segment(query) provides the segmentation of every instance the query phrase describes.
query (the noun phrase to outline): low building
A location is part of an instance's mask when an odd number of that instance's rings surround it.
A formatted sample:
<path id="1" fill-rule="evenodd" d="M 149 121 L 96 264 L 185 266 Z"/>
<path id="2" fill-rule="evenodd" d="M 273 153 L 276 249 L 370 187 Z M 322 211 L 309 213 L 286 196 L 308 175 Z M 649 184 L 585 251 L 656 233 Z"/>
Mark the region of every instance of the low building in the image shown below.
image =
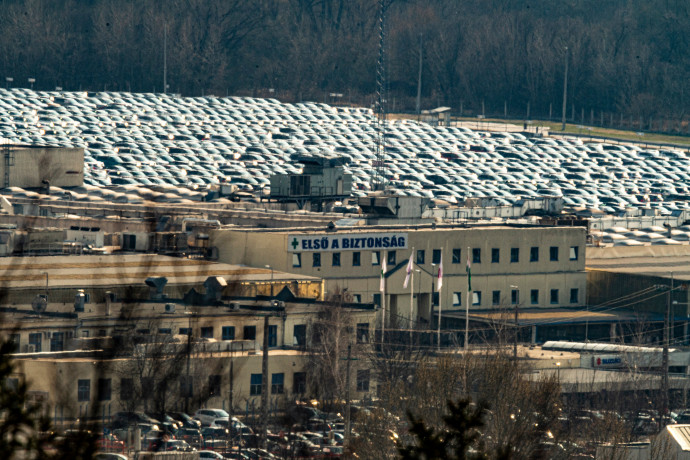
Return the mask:
<path id="1" fill-rule="evenodd" d="M 386 308 L 386 325 L 408 325 L 422 328 L 433 323 L 434 312 L 439 305 L 443 312 L 464 311 L 469 298 L 469 311 L 476 312 L 517 304 L 532 308 L 583 307 L 586 299 L 585 248 L 585 228 L 565 227 L 490 225 L 480 226 L 433 225 L 346 227 L 269 229 L 249 228 L 229 228 L 210 231 L 211 245 L 218 248 L 218 260 L 226 263 L 259 266 L 269 265 L 275 269 L 324 279 L 326 292 L 342 294 L 355 302 L 372 302 Z M 413 264 L 413 281 L 405 288 L 406 268 L 411 256 Z M 471 267 L 472 293 L 468 292 L 468 262 Z M 441 291 L 437 289 L 441 261 L 443 266 Z"/>

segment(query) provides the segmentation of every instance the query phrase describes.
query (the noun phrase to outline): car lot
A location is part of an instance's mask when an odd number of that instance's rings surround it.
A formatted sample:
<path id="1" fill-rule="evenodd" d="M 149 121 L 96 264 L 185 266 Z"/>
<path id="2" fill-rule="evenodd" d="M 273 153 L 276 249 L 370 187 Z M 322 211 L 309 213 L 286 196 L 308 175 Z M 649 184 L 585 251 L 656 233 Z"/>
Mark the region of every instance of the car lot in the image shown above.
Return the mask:
<path id="1" fill-rule="evenodd" d="M 294 160 L 303 155 L 335 154 L 341 157 L 354 178 L 353 195 L 363 195 L 369 188 L 376 157 L 376 134 L 372 110 L 307 102 L 287 105 L 276 100 L 241 97 L 209 97 L 191 98 L 149 93 L 38 92 L 26 89 L 0 89 L 0 137 L 11 143 L 79 147 L 85 148 L 85 191 L 73 199 L 110 199 L 136 203 L 136 197 L 125 193 L 115 197 L 92 192 L 95 188 L 111 187 L 118 190 L 167 187 L 171 191 L 191 188 L 190 194 L 163 193 L 153 198 L 160 202 L 200 201 L 206 187 L 223 182 L 234 184 L 242 191 L 266 194 L 271 174 L 300 173 L 302 165 Z M 567 208 L 594 208 L 613 215 L 631 208 L 648 208 L 663 216 L 687 208 L 690 197 L 690 160 L 686 151 L 672 148 L 652 148 L 581 141 L 575 138 L 529 138 L 517 133 L 476 132 L 465 128 L 432 126 L 404 119 L 387 124 L 385 153 L 386 181 L 398 194 L 439 198 L 452 204 L 461 204 L 469 197 L 490 197 L 507 206 L 523 198 L 543 196 L 562 197 Z"/>

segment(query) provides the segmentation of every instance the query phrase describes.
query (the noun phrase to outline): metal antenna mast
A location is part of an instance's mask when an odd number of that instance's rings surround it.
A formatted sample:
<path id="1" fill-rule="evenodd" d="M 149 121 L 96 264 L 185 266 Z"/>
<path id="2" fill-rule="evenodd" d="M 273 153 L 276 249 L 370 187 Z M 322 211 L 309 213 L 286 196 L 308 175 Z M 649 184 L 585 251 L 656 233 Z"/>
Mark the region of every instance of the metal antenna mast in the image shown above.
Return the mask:
<path id="1" fill-rule="evenodd" d="M 379 55 L 377 63 L 377 70 L 376 74 L 377 80 L 375 111 L 377 139 L 376 150 L 376 158 L 372 176 L 371 190 L 382 190 L 385 185 L 385 148 L 387 89 L 386 66 L 386 55 L 385 44 L 386 40 L 385 19 L 385 0 L 379 0 Z"/>

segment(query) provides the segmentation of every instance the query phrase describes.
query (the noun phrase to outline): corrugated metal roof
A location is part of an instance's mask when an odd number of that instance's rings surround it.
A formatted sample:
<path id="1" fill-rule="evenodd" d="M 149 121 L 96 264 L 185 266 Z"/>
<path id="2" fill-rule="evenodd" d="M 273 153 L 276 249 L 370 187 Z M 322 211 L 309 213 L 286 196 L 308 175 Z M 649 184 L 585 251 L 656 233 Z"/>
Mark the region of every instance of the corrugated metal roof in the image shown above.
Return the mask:
<path id="1" fill-rule="evenodd" d="M 547 341 L 542 346 L 543 349 L 571 351 L 606 353 L 660 353 L 664 350 L 659 347 L 644 347 L 623 345 L 608 343 L 593 343 L 558 341 Z M 677 349 L 669 349 L 669 352 L 673 352 Z"/>
<path id="2" fill-rule="evenodd" d="M 690 451 L 690 425 L 668 425 L 666 428 L 673 438 L 678 444 L 682 451 Z"/>

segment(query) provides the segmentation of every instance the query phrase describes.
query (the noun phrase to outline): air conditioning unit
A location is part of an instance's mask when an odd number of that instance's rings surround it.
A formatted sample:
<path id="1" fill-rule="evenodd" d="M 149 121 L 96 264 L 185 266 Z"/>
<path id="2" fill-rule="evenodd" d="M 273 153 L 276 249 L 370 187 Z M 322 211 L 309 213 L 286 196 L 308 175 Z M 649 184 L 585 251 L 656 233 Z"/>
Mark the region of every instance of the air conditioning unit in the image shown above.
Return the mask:
<path id="1" fill-rule="evenodd" d="M 36 351 L 36 349 L 35 344 L 30 344 L 26 345 L 26 352 L 29 353 L 35 353 Z"/>
<path id="2" fill-rule="evenodd" d="M 228 306 L 229 310 L 234 311 L 238 311 L 240 310 L 240 306 L 239 303 L 235 302 L 231 302 Z"/>
<path id="3" fill-rule="evenodd" d="M 169 303 L 167 304 L 165 304 L 165 312 L 168 313 L 174 313 L 176 308 L 175 304 Z"/>

